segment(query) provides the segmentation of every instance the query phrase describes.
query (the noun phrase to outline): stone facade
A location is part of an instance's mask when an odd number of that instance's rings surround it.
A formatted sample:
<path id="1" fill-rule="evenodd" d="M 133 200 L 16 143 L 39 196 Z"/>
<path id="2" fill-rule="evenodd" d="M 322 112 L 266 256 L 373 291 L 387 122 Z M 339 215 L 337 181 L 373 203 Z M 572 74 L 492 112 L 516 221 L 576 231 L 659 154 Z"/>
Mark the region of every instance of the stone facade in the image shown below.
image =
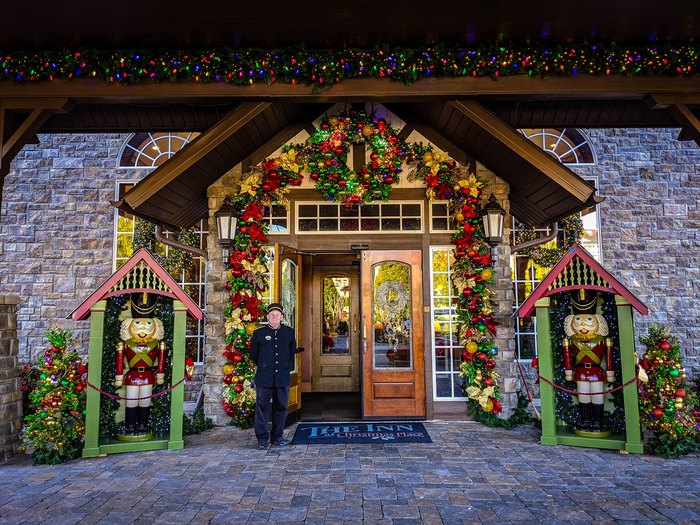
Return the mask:
<path id="1" fill-rule="evenodd" d="M 20 298 L 0 295 L 0 464 L 16 454 L 19 443 L 19 438 L 22 427 L 22 394 L 20 388 L 20 382 L 18 360 L 17 319 L 16 309 Z"/>
<path id="2" fill-rule="evenodd" d="M 602 264 L 649 308 L 649 315 L 645 317 L 635 313 L 635 334 L 645 335 L 650 323 L 668 323 L 681 342 L 687 368 L 692 379 L 700 377 L 700 148 L 693 142 L 677 142 L 678 130 L 614 129 L 610 130 L 591 130 L 586 133 L 597 156 L 596 166 L 575 168 L 580 175 L 598 177 L 599 194 L 607 199 L 599 206 L 603 257 Z M 637 342 L 639 354 L 646 349 Z"/>
<path id="3" fill-rule="evenodd" d="M 45 345 L 43 336 L 52 318 L 71 328 L 87 353 L 87 323 L 74 324 L 64 319 L 112 273 L 114 211 L 111 206 L 117 181 L 139 181 L 149 170 L 118 169 L 118 155 L 128 134 L 102 134 L 98 135 L 41 135 L 39 145 L 27 145 L 14 161 L 4 185 L 0 223 L 0 293 L 19 296 L 17 315 L 20 361 L 32 361 Z M 700 254 L 700 176 L 700 149 L 692 142 L 676 142 L 677 130 L 591 130 L 586 133 L 597 157 L 595 165 L 574 168 L 582 175 L 599 177 L 599 193 L 607 198 L 600 206 L 603 264 L 651 309 L 648 318 L 634 317 L 637 335 L 644 334 L 650 322 L 667 322 L 682 342 L 690 377 L 695 378 L 700 374 Z M 219 249 L 213 235 L 209 244 L 208 322 L 205 395 L 208 414 L 220 425 L 228 421 L 220 411 L 223 335 L 224 275 Z M 505 378 L 501 389 L 507 403 L 515 398 L 517 369 L 513 361 L 514 349 L 510 311 L 510 270 L 507 265 L 509 249 L 505 244 L 497 249 L 501 261 L 496 270 L 496 291 L 501 324 L 498 343 L 501 354 L 498 372 Z M 217 210 L 228 186 L 225 178 L 210 188 L 210 210 Z M 215 231 L 212 217 L 209 231 Z"/>

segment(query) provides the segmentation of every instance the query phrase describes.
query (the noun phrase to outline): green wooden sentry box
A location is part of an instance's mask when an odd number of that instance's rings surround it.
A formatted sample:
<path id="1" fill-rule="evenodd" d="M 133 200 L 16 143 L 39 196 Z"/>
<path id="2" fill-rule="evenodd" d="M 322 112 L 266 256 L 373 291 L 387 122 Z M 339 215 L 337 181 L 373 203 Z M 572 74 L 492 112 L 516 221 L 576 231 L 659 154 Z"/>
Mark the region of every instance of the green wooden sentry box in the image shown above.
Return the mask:
<path id="1" fill-rule="evenodd" d="M 636 376 L 635 346 L 632 307 L 644 316 L 648 314 L 647 307 L 608 272 L 583 248 L 575 243 L 543 280 L 517 311 L 519 317 L 529 317 L 536 309 L 539 373 L 543 378 L 554 383 L 553 351 L 551 337 L 550 296 L 563 292 L 582 289 L 613 293 L 617 306 L 621 362 L 622 385 L 631 380 Z M 541 444 L 546 445 L 568 445 L 619 450 L 625 450 L 632 453 L 643 453 L 643 445 L 640 428 L 637 386 L 633 383 L 623 389 L 623 398 L 625 418 L 625 431 L 623 435 L 614 435 L 607 438 L 585 437 L 576 435 L 556 418 L 554 388 L 542 380 L 540 387 L 542 422 Z"/>
<path id="2" fill-rule="evenodd" d="M 107 299 L 118 295 L 145 292 L 172 299 L 174 315 L 173 336 L 172 360 L 172 384 L 178 383 L 184 376 L 186 318 L 188 314 L 198 320 L 203 319 L 203 312 L 160 265 L 146 249 L 142 248 L 137 252 L 85 301 L 72 313 L 71 318 L 76 321 L 90 318 L 90 336 L 88 360 L 88 381 L 101 390 L 102 353 L 116 350 L 103 347 L 104 324 Z M 146 441 L 128 442 L 99 436 L 100 393 L 92 388 L 87 388 L 85 442 L 83 452 L 84 458 L 113 453 L 164 449 L 175 450 L 184 448 L 182 431 L 184 392 L 184 383 L 180 383 L 171 393 L 170 417 L 171 421 L 168 435 Z"/>

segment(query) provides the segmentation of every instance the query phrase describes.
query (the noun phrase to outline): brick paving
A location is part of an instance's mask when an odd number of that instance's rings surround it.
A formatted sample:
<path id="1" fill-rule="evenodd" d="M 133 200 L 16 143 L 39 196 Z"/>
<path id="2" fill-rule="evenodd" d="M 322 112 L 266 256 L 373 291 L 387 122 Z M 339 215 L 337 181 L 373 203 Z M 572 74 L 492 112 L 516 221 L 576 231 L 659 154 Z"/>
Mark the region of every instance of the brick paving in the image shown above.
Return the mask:
<path id="1" fill-rule="evenodd" d="M 0 466 L 0 522 L 4 524 L 127 524 L 330 523 L 425 524 L 480 523 L 700 523 L 700 454 L 674 460 L 645 455 L 626 455 L 615 451 L 562 447 L 545 447 L 538 444 L 539 430 L 529 426 L 509 431 L 486 428 L 475 422 L 426 422 L 434 444 L 301 445 L 257 451 L 252 431 L 221 426 L 200 435 L 187 437 L 185 450 L 120 454 L 71 462 L 57 466 L 32 466 L 28 455 L 21 455 Z"/>

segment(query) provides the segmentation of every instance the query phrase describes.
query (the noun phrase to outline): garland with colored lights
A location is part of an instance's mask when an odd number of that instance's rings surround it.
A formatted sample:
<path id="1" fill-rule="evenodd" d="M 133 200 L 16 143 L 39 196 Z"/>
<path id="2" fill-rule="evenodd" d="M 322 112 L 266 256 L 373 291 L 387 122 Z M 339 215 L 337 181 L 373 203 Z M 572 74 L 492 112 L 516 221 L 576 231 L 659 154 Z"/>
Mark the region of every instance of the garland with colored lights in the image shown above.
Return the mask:
<path id="1" fill-rule="evenodd" d="M 228 279 L 225 286 L 230 298 L 224 312 L 226 319 L 226 342 L 222 402 L 224 410 L 232 419 L 231 424 L 246 428 L 253 425 L 255 393 L 252 383 L 256 371 L 249 355 L 249 343 L 257 321 L 264 317 L 260 298 L 267 286 L 268 258 L 264 248 L 267 241 L 268 226 L 263 219 L 264 209 L 276 205 L 290 205 L 285 196 L 288 185 L 301 185 L 304 161 L 309 172 L 318 174 L 317 187 L 326 198 L 350 205 L 388 198 L 391 185 L 397 182 L 397 176 L 389 183 L 383 175 L 396 173 L 399 158 L 411 162 L 412 170 L 408 180 L 423 180 L 429 199 L 450 200 L 451 221 L 458 227 L 452 241 L 455 246 L 454 285 L 461 292 L 457 304 L 460 343 L 463 347 L 461 371 L 470 411 L 479 418 L 481 414 L 498 414 L 502 411 L 495 367 L 497 349 L 493 340 L 496 330 L 489 286 L 493 281 L 489 246 L 484 242 L 479 201 L 484 183 L 445 154 L 421 144 L 404 145 L 389 139 L 397 133 L 383 121 L 366 116 L 362 111 L 322 119 L 321 126 L 304 145 L 284 146 L 281 157 L 267 160 L 244 177 L 238 195 L 228 199 L 240 218 L 229 258 Z M 361 171 L 363 177 L 342 168 L 349 143 L 365 143 L 367 139 L 374 150 L 385 154 L 372 159 Z M 379 181 L 377 173 L 382 176 L 381 191 L 372 191 L 371 180 Z M 321 178 L 319 168 L 325 168 L 327 159 L 331 160 L 329 168 Z M 370 189 L 362 186 L 364 180 L 370 180 Z M 374 146 L 371 140 L 382 141 L 381 146 Z M 329 151 L 331 147 L 342 147 L 342 151 Z M 334 186 L 339 180 L 346 180 L 345 184 Z M 364 179 L 365 167 L 370 176 Z M 333 173 L 344 174 L 331 179 Z"/>
<path id="2" fill-rule="evenodd" d="M 577 213 L 569 217 L 559 221 L 559 226 L 564 232 L 564 242 L 560 243 L 555 240 L 551 243 L 548 243 L 523 250 L 522 253 L 528 256 L 533 262 L 539 266 L 547 268 L 552 268 L 566 253 L 574 243 L 580 244 L 584 232 L 583 223 L 579 213 Z M 522 243 L 536 239 L 539 236 L 533 227 L 524 227 L 516 236 L 516 244 Z"/>
<path id="3" fill-rule="evenodd" d="M 384 46 L 371 49 L 313 50 L 295 48 L 266 50 L 256 48 L 234 49 L 224 47 L 207 50 L 176 51 L 67 49 L 35 52 L 0 52 L 0 81 L 29 82 L 62 79 L 91 78 L 120 83 L 193 81 L 202 83 L 223 82 L 239 85 L 286 83 L 313 85 L 317 90 L 351 78 L 388 78 L 407 84 L 423 79 L 436 78 L 528 76 L 535 77 L 570 76 L 582 74 L 600 76 L 697 76 L 699 67 L 699 47 L 689 44 L 676 46 L 672 44 L 619 45 L 615 43 L 588 44 L 518 45 L 493 43 L 470 48 L 450 48 L 442 46 L 410 48 Z"/>
<path id="4" fill-rule="evenodd" d="M 650 452 L 670 458 L 675 458 L 700 450 L 698 439 L 700 435 L 700 415 L 698 399 L 688 384 L 685 370 L 683 366 L 679 339 L 671 334 L 669 326 L 653 324 L 650 328 L 647 335 L 640 338 L 640 342 L 648 349 L 639 361 L 639 365 L 648 377 L 648 381 L 639 383 L 639 402 L 640 418 L 642 425 L 652 433 L 647 448 Z"/>
<path id="5" fill-rule="evenodd" d="M 228 261 L 226 289 L 229 294 L 229 301 L 224 311 L 226 319 L 225 328 L 227 345 L 223 353 L 227 361 L 223 368 L 223 382 L 222 401 L 224 412 L 232 418 L 231 424 L 244 428 L 251 428 L 254 420 L 255 390 L 252 384 L 255 374 L 255 366 L 249 355 L 250 338 L 257 327 L 255 323 L 264 316 L 259 299 L 267 286 L 265 275 L 268 271 L 268 255 L 264 248 L 267 242 L 268 224 L 263 219 L 265 207 L 269 208 L 276 204 L 288 207 L 289 203 L 285 196 L 288 185 L 300 185 L 302 180 L 301 169 L 296 157 L 297 153 L 293 146 L 284 146 L 281 157 L 266 160 L 243 179 L 238 195 L 229 200 L 236 210 L 239 220 Z"/>
<path id="6" fill-rule="evenodd" d="M 29 393 L 30 410 L 25 417 L 21 437 L 23 448 L 33 448 L 32 456 L 34 464 L 58 464 L 78 457 L 83 447 L 83 440 L 85 425 L 85 386 L 84 381 L 87 370 L 76 350 L 70 329 L 53 326 L 45 335 L 50 344 L 47 350 L 37 358 L 36 373 L 29 374 L 37 379 Z"/>

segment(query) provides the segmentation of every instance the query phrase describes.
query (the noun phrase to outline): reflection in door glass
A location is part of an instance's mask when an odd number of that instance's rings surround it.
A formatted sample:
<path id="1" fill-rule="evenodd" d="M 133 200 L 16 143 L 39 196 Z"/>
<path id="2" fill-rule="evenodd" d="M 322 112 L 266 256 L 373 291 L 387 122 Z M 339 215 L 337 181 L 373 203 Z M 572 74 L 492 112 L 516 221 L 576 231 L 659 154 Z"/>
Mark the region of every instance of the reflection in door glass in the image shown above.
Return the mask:
<path id="1" fill-rule="evenodd" d="M 374 368 L 412 368 L 411 305 L 410 282 L 410 266 L 403 263 L 385 262 L 374 266 L 372 272 L 373 300 L 373 358 Z"/>
<path id="2" fill-rule="evenodd" d="M 350 295 L 350 279 L 346 277 L 333 277 L 325 276 L 323 280 L 323 317 L 322 350 L 323 354 L 346 355 L 350 354 L 349 345 Z"/>
<path id="3" fill-rule="evenodd" d="M 296 263 L 288 259 L 282 260 L 281 275 L 280 299 L 284 310 L 284 324 L 288 325 L 294 329 L 298 340 L 299 334 L 297 332 L 298 323 L 297 306 L 297 267 Z M 292 372 L 296 371 L 296 360 L 294 360 L 294 368 Z"/>

